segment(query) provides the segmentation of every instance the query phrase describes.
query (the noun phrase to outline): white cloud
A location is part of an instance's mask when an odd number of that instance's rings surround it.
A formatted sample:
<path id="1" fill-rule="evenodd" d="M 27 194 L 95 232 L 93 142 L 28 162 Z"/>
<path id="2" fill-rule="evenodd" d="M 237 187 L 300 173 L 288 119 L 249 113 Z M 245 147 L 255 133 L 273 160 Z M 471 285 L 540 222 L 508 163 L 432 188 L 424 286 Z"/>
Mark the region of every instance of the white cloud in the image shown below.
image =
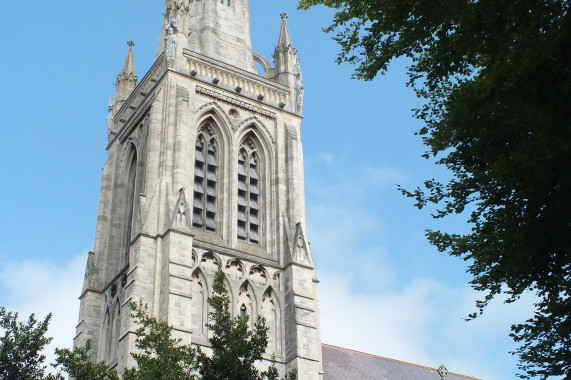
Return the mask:
<path id="1" fill-rule="evenodd" d="M 474 310 L 473 300 L 479 297 L 465 284 L 451 284 L 437 273 L 427 273 L 420 277 L 412 277 L 394 268 L 394 259 L 378 237 L 384 233 L 387 222 L 369 202 L 370 191 L 389 188 L 394 183 L 407 178 L 407 174 L 391 168 L 360 167 L 356 172 L 369 175 L 346 176 L 336 164 L 336 157 L 326 154 L 309 161 L 323 164 L 331 170 L 340 171 L 334 175 L 326 174 L 325 179 L 308 178 L 308 234 L 316 261 L 319 285 L 322 332 L 323 342 L 433 367 L 444 364 L 452 371 L 491 380 L 514 379 L 515 360 L 506 352 L 515 347 L 507 338 L 510 323 L 524 320 L 530 314 L 532 298 L 528 297 L 515 304 L 506 305 L 494 301 L 483 316 L 469 323 L 461 319 Z M 0 270 L 0 303 L 26 316 L 33 312 L 41 317 L 51 311 L 55 315 L 49 332 L 54 338 L 49 354 L 52 361 L 53 347 L 71 347 L 79 308 L 78 300 L 85 267 L 85 255 L 80 255 L 65 263 L 30 261 L 4 263 Z"/>
<path id="2" fill-rule="evenodd" d="M 445 285 L 432 278 L 418 278 L 407 281 L 397 290 L 396 278 L 389 267 L 384 266 L 386 279 L 370 293 L 354 292 L 352 276 L 318 269 L 320 284 L 320 305 L 323 342 L 389 357 L 435 367 L 443 363 L 452 371 L 492 380 L 504 379 L 495 372 L 500 369 L 493 362 L 498 354 L 493 344 L 507 333 L 510 321 L 514 321 L 528 310 L 531 298 L 507 307 L 499 302 L 493 303 L 485 315 L 473 322 L 467 323 L 460 319 L 471 311 L 476 294 L 465 286 L 456 288 Z M 0 286 L 3 290 L 2 303 L 26 318 L 32 311 L 40 318 L 51 312 L 55 314 L 48 333 L 55 338 L 47 351 L 49 363 L 53 361 L 53 348 L 58 347 L 71 347 L 79 306 L 77 301 L 84 273 L 85 255 L 80 255 L 65 263 L 30 261 L 5 263 L 0 271 Z M 364 267 L 378 273 L 376 264 L 371 265 L 365 260 Z"/>
<path id="3" fill-rule="evenodd" d="M 0 303 L 10 310 L 18 312 L 21 319 L 25 319 L 34 312 L 38 320 L 43 319 L 50 311 L 53 315 L 49 328 L 48 335 L 54 338 L 52 342 L 46 349 L 47 363 L 52 363 L 55 357 L 54 352 L 55 348 L 71 347 L 78 319 L 79 305 L 78 298 L 80 294 L 85 270 L 86 254 L 71 258 L 69 262 L 57 263 L 46 260 L 40 261 L 16 261 L 4 262 L 0 270 L 0 288 L 2 292 Z"/>
<path id="4" fill-rule="evenodd" d="M 322 339 L 326 343 L 436 368 L 444 363 L 450 371 L 490 380 L 505 380 L 513 378 L 515 374 L 505 374 L 505 361 L 516 362 L 507 351 L 515 348 L 505 344 L 510 323 L 518 321 L 528 312 L 533 297 L 526 297 L 519 304 L 505 305 L 498 301 L 492 303 L 485 314 L 474 321 L 467 322 L 462 319 L 473 309 L 474 292 L 467 286 L 451 287 L 430 278 L 413 278 L 397 291 L 385 291 L 380 288 L 376 294 L 364 294 L 351 291 L 351 280 L 341 275 L 320 271 L 319 299 L 322 331 Z"/>
<path id="5" fill-rule="evenodd" d="M 507 352 L 516 347 L 508 336 L 510 323 L 525 321 L 532 309 L 532 297 L 526 297 L 516 304 L 505 305 L 499 300 L 490 304 L 484 315 L 468 323 L 463 319 L 475 309 L 473 300 L 481 298 L 466 282 L 454 283 L 447 275 L 449 268 L 443 267 L 441 272 L 428 272 L 413 276 L 407 272 L 407 264 L 384 246 L 389 240 L 394 243 L 401 235 L 388 236 L 390 215 L 382 215 L 375 200 L 395 190 L 393 184 L 406 182 L 411 176 L 397 169 L 384 166 L 379 168 L 363 165 L 349 168 L 337 165 L 343 160 L 327 154 L 308 160 L 313 165 L 323 165 L 323 170 L 317 170 L 319 177 L 307 178 L 308 236 L 312 244 L 319 285 L 322 337 L 324 342 L 374 354 L 434 367 L 445 364 L 450 371 L 491 380 L 511 379 L 515 377 L 516 359 Z M 427 256 L 418 251 L 418 260 L 426 260 Z M 417 221 L 411 220 L 407 228 Z"/>

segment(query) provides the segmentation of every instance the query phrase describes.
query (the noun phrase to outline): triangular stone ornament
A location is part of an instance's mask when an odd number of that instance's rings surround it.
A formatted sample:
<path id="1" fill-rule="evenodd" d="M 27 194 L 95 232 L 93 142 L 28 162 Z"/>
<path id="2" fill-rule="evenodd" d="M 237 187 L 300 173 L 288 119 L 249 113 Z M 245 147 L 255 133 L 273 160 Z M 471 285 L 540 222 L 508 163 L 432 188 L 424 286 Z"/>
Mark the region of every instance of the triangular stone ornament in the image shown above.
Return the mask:
<path id="1" fill-rule="evenodd" d="M 171 221 L 171 228 L 177 229 L 183 231 L 190 231 L 191 227 L 190 226 L 189 214 L 189 210 L 185 195 L 185 189 L 181 188 L 179 191 L 179 196 L 175 206 Z"/>
<path id="2" fill-rule="evenodd" d="M 301 222 L 298 222 L 296 226 L 296 231 L 294 237 L 293 243 L 292 262 L 313 266 L 313 263 L 309 245 L 306 239 Z"/>

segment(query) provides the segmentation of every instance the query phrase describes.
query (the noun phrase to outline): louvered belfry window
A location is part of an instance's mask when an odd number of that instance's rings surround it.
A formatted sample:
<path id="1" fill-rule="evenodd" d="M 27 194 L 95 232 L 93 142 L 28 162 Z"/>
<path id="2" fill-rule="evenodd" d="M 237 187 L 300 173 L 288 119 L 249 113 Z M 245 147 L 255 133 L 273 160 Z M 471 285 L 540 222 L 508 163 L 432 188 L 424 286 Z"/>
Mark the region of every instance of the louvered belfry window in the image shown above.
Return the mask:
<path id="1" fill-rule="evenodd" d="M 259 232 L 260 228 L 259 193 L 259 186 L 260 179 L 258 174 L 260 171 L 259 155 L 255 145 L 250 137 L 247 137 L 241 145 L 238 160 L 238 200 L 237 233 L 238 239 L 257 244 L 260 242 Z"/>
<path id="2" fill-rule="evenodd" d="M 193 212 L 193 227 L 211 231 L 216 231 L 216 204 L 217 182 L 217 170 L 218 166 L 217 159 L 217 145 L 215 137 L 210 126 L 207 124 L 200 129 L 196 139 L 195 152 L 194 187 Z"/>

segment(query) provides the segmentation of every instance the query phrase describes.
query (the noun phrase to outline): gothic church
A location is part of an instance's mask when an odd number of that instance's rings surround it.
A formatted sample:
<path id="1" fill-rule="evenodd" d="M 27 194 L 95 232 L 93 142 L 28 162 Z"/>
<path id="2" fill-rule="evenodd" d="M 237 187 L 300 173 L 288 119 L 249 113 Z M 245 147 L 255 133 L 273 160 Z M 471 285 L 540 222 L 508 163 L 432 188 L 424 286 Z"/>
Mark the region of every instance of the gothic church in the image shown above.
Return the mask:
<path id="1" fill-rule="evenodd" d="M 317 379 L 322 376 L 321 349 L 316 277 L 305 231 L 303 164 L 300 129 L 303 94 L 302 76 L 296 51 L 292 44 L 284 15 L 272 65 L 268 60 L 252 51 L 249 32 L 248 0 L 166 0 L 162 32 L 155 62 L 140 82 L 135 74 L 132 45 L 116 82 L 117 90 L 111 102 L 108 123 L 108 159 L 103 167 L 94 250 L 89 255 L 84 284 L 80 299 L 80 315 L 74 345 L 81 345 L 91 338 L 96 359 L 105 360 L 121 370 L 134 364 L 130 357 L 135 341 L 128 303 L 133 300 L 141 300 L 149 305 L 149 311 L 174 327 L 177 336 L 188 342 L 207 347 L 207 302 L 215 270 L 221 268 L 226 272 L 235 315 L 264 316 L 269 327 L 268 359 L 275 352 L 280 371 L 297 368 L 302 379 Z M 255 61 L 266 70 L 263 76 L 258 74 Z"/>
<path id="2" fill-rule="evenodd" d="M 297 368 L 299 380 L 323 379 L 325 365 L 325 379 L 393 379 L 392 372 L 413 379 L 442 379 L 435 370 L 406 365 L 402 368 L 385 359 L 321 344 L 316 274 L 306 234 L 302 144 L 300 138 L 304 87 L 297 53 L 292 44 L 284 13 L 272 63 L 252 50 L 249 31 L 248 0 L 166 0 L 162 30 L 154 64 L 141 81 L 135 74 L 132 43 L 116 83 L 116 93 L 110 103 L 108 122 L 108 157 L 102 172 L 94 251 L 89 253 L 74 344 L 79 347 L 91 338 L 94 360 L 105 360 L 119 371 L 135 364 L 129 353 L 135 350 L 134 326 L 130 316 L 129 301 L 140 301 L 148 304 L 150 313 L 173 326 L 177 338 L 208 348 L 207 316 L 214 272 L 221 268 L 225 271 L 234 315 L 265 316 L 269 330 L 269 344 L 266 360 L 274 353 L 281 373 Z M 255 62 L 264 69 L 259 75 Z M 451 374 L 450 379 L 464 379 Z"/>

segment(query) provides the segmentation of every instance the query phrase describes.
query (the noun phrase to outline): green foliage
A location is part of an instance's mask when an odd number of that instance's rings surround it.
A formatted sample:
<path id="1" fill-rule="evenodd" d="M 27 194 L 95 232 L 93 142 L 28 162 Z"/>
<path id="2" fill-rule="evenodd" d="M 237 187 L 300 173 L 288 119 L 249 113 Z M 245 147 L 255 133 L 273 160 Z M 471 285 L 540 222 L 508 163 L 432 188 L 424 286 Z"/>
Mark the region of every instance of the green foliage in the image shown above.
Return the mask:
<path id="1" fill-rule="evenodd" d="M 207 355 L 200 348 L 196 349 L 189 345 L 182 345 L 180 339 L 173 338 L 173 328 L 166 323 L 148 315 L 144 304 L 131 302 L 132 316 L 139 328 L 135 331 L 137 352 L 131 354 L 137 363 L 137 367 L 127 369 L 123 375 L 123 380 L 196 380 L 200 379 L 223 380 L 279 380 L 279 374 L 275 365 L 275 357 L 271 366 L 264 372 L 257 370 L 254 365 L 261 360 L 268 343 L 267 333 L 268 329 L 263 318 L 258 318 L 252 331 L 248 327 L 248 317 L 231 318 L 230 301 L 225 284 L 225 274 L 219 270 L 215 276 L 213 296 L 208 299 L 213 309 L 209 316 L 211 321 L 207 326 L 212 332 L 211 344 L 212 356 Z M 104 362 L 91 363 L 89 353 L 92 344 L 88 342 L 85 348 L 76 348 L 72 351 L 65 349 L 57 350 L 57 366 L 76 380 L 118 380 L 120 376 Z M 296 372 L 292 370 L 282 380 L 297 380 Z M 59 375 L 47 377 L 47 380 L 63 380 L 63 376 Z"/>
<path id="2" fill-rule="evenodd" d="M 225 283 L 225 275 L 220 269 L 215 275 L 213 287 L 213 294 L 208 301 L 213 310 L 209 313 L 210 321 L 207 326 L 212 333 L 210 340 L 212 351 L 212 356 L 207 355 L 203 350 L 198 349 L 197 362 L 199 372 L 204 380 L 261 380 L 265 378 L 272 380 L 278 379 L 278 371 L 273 363 L 266 372 L 259 371 L 254 364 L 261 360 L 268 343 L 267 330 L 264 318 L 258 317 L 252 329 L 249 329 L 249 316 L 232 318 L 230 308 L 231 303 Z M 286 374 L 285 380 L 292 380 L 297 378 L 294 372 Z"/>
<path id="3" fill-rule="evenodd" d="M 106 362 L 92 363 L 89 353 L 91 349 L 91 341 L 88 341 L 84 347 L 77 347 L 72 350 L 66 349 L 56 349 L 57 358 L 54 367 L 62 370 L 72 378 L 78 380 L 119 380 L 118 374 L 113 370 L 109 368 Z M 49 375 L 46 380 L 65 380 L 64 376 L 59 373 L 56 375 Z"/>
<path id="4" fill-rule="evenodd" d="M 275 365 L 275 355 L 273 355 L 272 358 L 272 364 L 268 369 L 268 370 L 263 373 L 267 380 L 279 380 L 279 373 Z M 295 369 L 286 373 L 282 380 L 297 380 L 297 370 Z"/>
<path id="5" fill-rule="evenodd" d="M 463 235 L 437 231 L 427 231 L 428 240 L 440 250 L 464 259 L 473 278 L 470 284 L 477 290 L 486 292 L 483 299 L 477 302 L 478 312 L 469 317 L 476 317 L 495 296 L 505 293 L 508 302 L 514 302 L 526 291 L 533 291 L 539 299 L 533 317 L 523 323 L 512 326 L 512 336 L 520 345 L 516 352 L 520 358 L 521 378 L 564 375 L 571 380 L 571 55 L 571 24 L 568 0 L 381 0 L 371 1 L 349 0 L 300 0 L 300 7 L 305 8 L 319 4 L 337 9 L 332 25 L 324 30 L 334 33 L 341 47 L 338 61 L 356 64 L 355 77 L 367 80 L 385 72 L 393 58 L 404 56 L 410 58 L 409 83 L 425 103 L 414 114 L 425 123 L 419 132 L 427 148 L 426 158 L 434 157 L 452 173 L 452 179 L 445 184 L 432 179 L 425 182 L 425 186 L 412 191 L 401 189 L 404 194 L 415 199 L 418 209 L 435 203 L 437 209 L 434 218 L 442 218 L 454 213 L 466 213 L 471 232 Z"/>
<path id="6" fill-rule="evenodd" d="M 213 309 L 208 327 L 212 332 L 211 345 L 213 354 L 209 356 L 202 351 L 191 346 L 182 344 L 180 339 L 173 338 L 173 328 L 166 323 L 148 315 L 144 304 L 131 302 L 132 317 L 139 328 L 135 331 L 137 352 L 131 354 L 138 364 L 136 368 L 127 369 L 123 375 L 123 380 L 261 380 L 279 380 L 279 374 L 275 365 L 275 357 L 267 371 L 259 371 L 254 364 L 261 360 L 268 343 L 267 329 L 263 318 L 258 318 L 253 329 L 249 329 L 248 317 L 231 318 L 230 301 L 225 284 L 225 274 L 219 270 L 215 276 L 214 293 L 209 302 Z M 98 363 L 92 362 L 89 352 L 92 347 L 89 340 L 84 347 L 77 347 L 73 349 L 56 349 L 57 361 L 53 365 L 59 372 L 54 375 L 45 376 L 45 356 L 40 352 L 52 339 L 46 336 L 51 314 L 38 323 L 32 314 L 27 323 L 18 322 L 16 313 L 8 312 L 0 306 L 0 327 L 4 332 L 4 336 L 0 341 L 0 380 L 64 380 L 63 372 L 77 380 L 119 380 L 120 376 L 103 361 Z M 295 371 L 290 371 L 282 380 L 296 380 L 297 376 Z"/>
<path id="7" fill-rule="evenodd" d="M 180 345 L 180 340 L 172 337 L 173 328 L 166 323 L 149 316 L 146 312 L 146 306 L 132 302 L 130 305 L 133 311 L 132 316 L 134 320 L 140 327 L 136 331 L 136 346 L 140 351 L 131 354 L 137 363 L 137 368 L 127 369 L 123 376 L 123 380 L 193 380 L 197 377 L 193 374 L 195 359 L 195 349 L 188 345 Z"/>
<path id="8" fill-rule="evenodd" d="M 4 333 L 0 340 L 0 379 L 7 380 L 38 380 L 44 378 L 46 366 L 44 365 L 45 357 L 41 352 L 47 344 L 51 343 L 52 338 L 46 336 L 51 314 L 47 315 L 43 321 L 37 321 L 33 313 L 29 318 L 27 322 L 18 322 L 18 313 L 8 312 L 4 307 L 0 307 L 0 333 Z"/>

